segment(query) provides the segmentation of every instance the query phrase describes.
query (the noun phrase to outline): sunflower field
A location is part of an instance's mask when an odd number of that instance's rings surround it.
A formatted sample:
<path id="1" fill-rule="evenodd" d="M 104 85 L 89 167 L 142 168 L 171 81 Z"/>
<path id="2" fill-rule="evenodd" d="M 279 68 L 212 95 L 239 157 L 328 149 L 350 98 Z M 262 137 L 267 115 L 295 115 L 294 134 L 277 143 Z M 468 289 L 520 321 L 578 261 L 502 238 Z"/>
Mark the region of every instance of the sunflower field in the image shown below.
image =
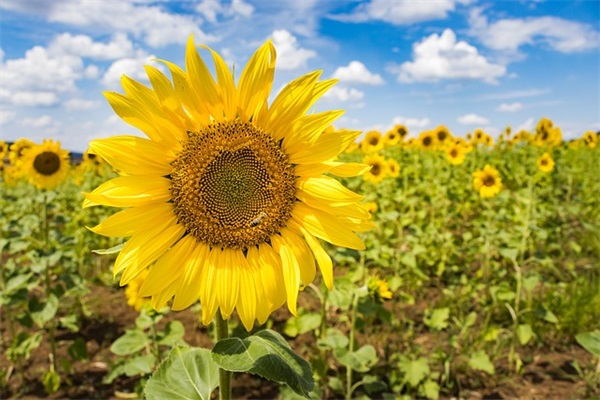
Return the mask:
<path id="1" fill-rule="evenodd" d="M 269 43 L 260 48 L 243 71 L 238 89 L 215 53 L 219 90 L 193 86 L 207 73 L 191 44 L 186 55 L 192 74 L 168 63 L 175 86 L 158 70 L 147 68 L 153 90 L 124 77 L 125 95 L 107 93 L 108 101 L 119 116 L 147 134 L 149 140 L 127 135 L 93 141 L 81 160 L 73 161 L 57 141 L 0 143 L 1 167 L 0 398 L 125 398 L 172 399 L 249 398 L 288 399 L 589 398 L 600 395 L 600 149 L 598 132 L 586 132 L 577 140 L 563 141 L 561 128 L 544 117 L 532 132 L 504 130 L 496 139 L 480 129 L 460 136 L 444 126 L 414 134 L 400 124 L 386 132 L 356 132 L 332 127 L 338 112 L 306 113 L 316 96 L 334 84 L 311 73 L 289 84 L 267 109 L 261 105 L 270 92 L 257 84 L 270 51 Z M 207 107 L 193 109 L 188 98 L 205 90 Z M 134 114 L 141 103 L 151 124 Z M 214 115 L 236 115 L 235 119 L 217 119 Z M 202 127 L 196 131 L 185 130 L 195 122 Z"/>

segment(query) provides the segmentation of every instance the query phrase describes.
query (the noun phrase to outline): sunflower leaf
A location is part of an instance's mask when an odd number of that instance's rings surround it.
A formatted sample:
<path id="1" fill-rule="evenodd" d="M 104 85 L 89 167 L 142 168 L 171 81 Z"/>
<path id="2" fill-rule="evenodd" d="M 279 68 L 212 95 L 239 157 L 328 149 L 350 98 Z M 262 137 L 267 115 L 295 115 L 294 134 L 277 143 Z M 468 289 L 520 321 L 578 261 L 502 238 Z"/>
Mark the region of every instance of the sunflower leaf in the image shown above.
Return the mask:
<path id="1" fill-rule="evenodd" d="M 270 380 L 288 385 L 294 392 L 307 398 L 314 387 L 314 382 L 310 365 L 303 359 L 295 354 L 283 337 L 273 330 L 263 330 L 244 339 L 236 338 L 223 339 L 216 344 L 212 351 L 212 359 L 221 368 L 229 371 L 240 372 L 247 372 L 259 375 Z"/>
<path id="2" fill-rule="evenodd" d="M 218 367 L 211 359 L 209 350 L 200 348 L 180 347 L 175 347 L 157 369 L 148 381 L 144 389 L 145 398 L 149 400 L 169 399 L 176 398 L 184 399 L 205 400 L 210 399 L 212 391 L 219 385 Z"/>

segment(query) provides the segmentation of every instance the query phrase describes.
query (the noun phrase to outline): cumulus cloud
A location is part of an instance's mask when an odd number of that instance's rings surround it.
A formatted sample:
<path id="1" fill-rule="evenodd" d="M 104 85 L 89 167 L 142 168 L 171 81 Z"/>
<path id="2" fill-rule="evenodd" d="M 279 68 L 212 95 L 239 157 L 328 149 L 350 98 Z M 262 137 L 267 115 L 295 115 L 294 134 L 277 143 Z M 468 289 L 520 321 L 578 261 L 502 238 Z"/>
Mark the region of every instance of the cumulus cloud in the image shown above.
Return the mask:
<path id="1" fill-rule="evenodd" d="M 390 127 L 392 127 L 397 124 L 401 124 L 408 128 L 409 132 L 414 131 L 419 131 L 427 127 L 431 124 L 431 120 L 426 117 L 418 118 L 412 117 L 398 116 L 394 118 Z M 417 135 L 412 135 L 415 136 Z"/>
<path id="2" fill-rule="evenodd" d="M 99 101 L 81 99 L 73 98 L 63 102 L 64 107 L 69 111 L 86 110 L 93 109 L 99 105 Z"/>
<path id="3" fill-rule="evenodd" d="M 109 43 L 96 42 L 90 37 L 86 35 L 72 35 L 69 33 L 64 33 L 54 38 L 48 48 L 49 53 L 58 55 L 62 54 L 77 55 L 81 57 L 102 60 L 108 60 L 121 58 L 131 55 L 134 51 L 132 43 L 125 34 L 115 34 Z"/>
<path id="4" fill-rule="evenodd" d="M 516 102 L 512 103 L 501 103 L 497 108 L 498 111 L 503 112 L 515 112 L 520 110 L 523 108 L 523 104 L 519 102 Z"/>
<path id="5" fill-rule="evenodd" d="M 116 89 L 120 87 L 120 82 L 123 75 L 127 75 L 128 77 L 138 81 L 149 81 L 143 65 L 156 64 L 151 61 L 157 56 L 140 53 L 137 57 L 133 57 L 120 59 L 112 63 L 101 78 L 102 84 L 108 88 L 112 89 Z"/>
<path id="6" fill-rule="evenodd" d="M 364 97 L 364 92 L 361 91 L 354 88 L 350 88 L 339 86 L 334 86 L 327 91 L 323 96 L 323 98 L 343 102 L 356 102 L 362 100 Z"/>
<path id="7" fill-rule="evenodd" d="M 474 113 L 469 113 L 464 115 L 457 118 L 457 120 L 460 124 L 467 125 L 484 125 L 489 123 L 489 120 L 486 118 L 481 116 Z"/>
<path id="8" fill-rule="evenodd" d="M 457 41 L 455 33 L 450 29 L 445 29 L 441 35 L 433 34 L 418 42 L 413 45 L 413 53 L 414 61 L 406 62 L 399 65 L 393 65 L 388 68 L 389 71 L 396 74 L 399 81 L 408 83 L 422 81 L 434 82 L 443 79 L 468 79 L 481 80 L 488 83 L 497 83 L 497 78 L 506 74 L 506 68 L 502 65 L 490 63 L 485 57 L 481 55 L 475 47 L 464 41 Z"/>
<path id="9" fill-rule="evenodd" d="M 25 127 L 32 128 L 45 128 L 50 127 L 58 123 L 54 119 L 48 115 L 44 115 L 36 118 L 25 118 L 21 120 L 21 125 Z"/>
<path id="10" fill-rule="evenodd" d="M 396 25 L 406 25 L 426 21 L 443 19 L 447 17 L 450 12 L 455 10 L 457 3 L 467 3 L 470 1 L 456 0 L 419 1 L 409 0 L 372 0 L 367 3 L 361 3 L 349 14 L 336 15 L 330 16 L 330 18 L 347 22 L 363 22 L 375 20 L 387 22 Z"/>
<path id="11" fill-rule="evenodd" d="M 273 44 L 277 51 L 277 68 L 284 70 L 291 70 L 304 67 L 309 59 L 314 57 L 318 54 L 312 50 L 301 48 L 298 43 L 296 37 L 286 30 L 275 30 L 271 35 L 273 40 Z"/>
<path id="12" fill-rule="evenodd" d="M 339 79 L 340 82 L 346 82 L 359 83 L 371 85 L 379 85 L 384 82 L 382 78 L 379 74 L 374 74 L 369 71 L 364 64 L 359 61 L 351 61 L 347 67 L 338 67 L 334 73 L 333 78 Z"/>
<path id="13" fill-rule="evenodd" d="M 16 114 L 14 111 L 10 110 L 6 110 L 0 109 L 0 125 L 3 125 L 8 123 L 14 120 Z"/>
<path id="14" fill-rule="evenodd" d="M 203 42 L 212 42 L 219 39 L 214 36 L 206 33 L 201 29 L 199 19 L 192 15 L 171 13 L 162 8 L 159 4 L 147 4 L 137 1 L 104 1 L 70 0 L 40 1 L 4 0 L 0 3 L 3 8 L 21 12 L 34 14 L 47 19 L 47 21 L 79 27 L 84 27 L 93 31 L 112 34 L 117 33 L 126 33 L 142 39 L 148 46 L 159 47 L 174 43 L 184 44 L 190 33 L 194 33 L 197 39 Z"/>
<path id="15" fill-rule="evenodd" d="M 536 123 L 536 122 L 533 118 L 529 118 L 514 129 L 513 132 L 518 132 L 522 130 L 530 131 L 531 132 L 535 129 Z"/>
<path id="16" fill-rule="evenodd" d="M 253 14 L 254 8 L 251 4 L 247 3 L 242 0 L 233 0 L 229 6 L 217 0 L 202 0 L 194 9 L 208 21 L 216 24 L 218 15 L 222 15 L 226 17 L 236 16 L 249 17 Z"/>
<path id="17" fill-rule="evenodd" d="M 490 23 L 479 8 L 471 10 L 469 22 L 471 26 L 470 33 L 481 41 L 484 45 L 495 50 L 516 51 L 523 45 L 533 45 L 544 44 L 554 50 L 565 53 L 579 52 L 597 48 L 600 43 L 600 32 L 589 25 L 579 22 L 570 21 L 562 18 L 556 17 L 506 18 Z"/>

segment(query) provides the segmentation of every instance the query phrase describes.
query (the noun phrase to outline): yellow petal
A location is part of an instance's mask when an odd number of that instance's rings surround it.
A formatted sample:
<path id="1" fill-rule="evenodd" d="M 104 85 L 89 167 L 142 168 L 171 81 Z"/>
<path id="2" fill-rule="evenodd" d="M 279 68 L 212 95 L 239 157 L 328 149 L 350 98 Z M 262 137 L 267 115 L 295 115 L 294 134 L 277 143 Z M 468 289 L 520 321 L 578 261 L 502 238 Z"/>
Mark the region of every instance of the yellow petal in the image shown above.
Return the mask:
<path id="1" fill-rule="evenodd" d="M 170 189 L 171 185 L 171 181 L 165 178 L 153 176 L 124 176 L 115 178 L 101 185 L 90 193 L 82 193 L 86 199 L 83 203 L 83 208 L 97 205 L 101 205 L 117 207 L 135 207 L 163 203 L 169 200 L 171 196 Z"/>
<path id="2" fill-rule="evenodd" d="M 356 140 L 361 133 L 360 131 L 355 131 L 339 130 L 339 131 L 323 133 L 315 142 L 313 146 L 305 146 L 302 150 L 290 154 L 290 162 L 294 164 L 313 163 L 328 161 L 330 160 L 339 154 L 351 143 Z"/>
<path id="3" fill-rule="evenodd" d="M 297 300 L 300 283 L 300 274 L 298 262 L 293 250 L 293 245 L 287 242 L 284 236 L 274 235 L 270 238 L 274 249 L 280 256 L 288 306 L 288 308 L 293 315 L 297 315 Z"/>
<path id="4" fill-rule="evenodd" d="M 331 165 L 331 170 L 327 171 L 334 175 L 341 177 L 352 177 L 361 175 L 369 170 L 372 166 L 360 163 L 353 163 L 325 162 L 326 165 Z"/>
<path id="5" fill-rule="evenodd" d="M 156 224 L 147 226 L 147 229 L 138 232 L 126 243 L 116 259 L 112 273 L 116 276 L 120 271 L 124 271 L 120 283 L 122 287 L 135 277 L 144 269 L 166 252 L 166 250 L 178 240 L 185 233 L 185 226 L 176 223 L 176 216 L 174 215 L 170 219 L 162 221 L 157 221 Z"/>
<path id="6" fill-rule="evenodd" d="M 220 264 L 216 268 L 216 282 L 217 286 L 216 291 L 217 300 L 223 318 L 228 319 L 232 313 L 239 295 L 240 279 L 238 272 L 241 262 L 239 258 L 243 256 L 240 250 L 223 249 L 223 257 Z"/>
<path id="7" fill-rule="evenodd" d="M 188 307 L 198 300 L 200 293 L 200 282 L 202 270 L 205 266 L 207 257 L 210 250 L 208 246 L 202 243 L 195 242 L 192 254 L 191 254 L 182 266 L 184 269 L 184 274 L 182 277 L 182 283 L 181 290 L 175 297 L 172 307 L 173 310 L 180 310 Z"/>
<path id="8" fill-rule="evenodd" d="M 235 119 L 237 114 L 237 92 L 234 81 L 233 75 L 220 55 L 207 46 L 199 46 L 209 50 L 213 56 L 217 78 L 219 91 L 225 117 L 230 120 Z"/>
<path id="9" fill-rule="evenodd" d="M 201 271 L 200 288 L 200 299 L 202 307 L 202 322 L 205 326 L 211 323 L 215 316 L 218 305 L 216 294 L 217 290 L 217 269 L 223 258 L 221 249 L 213 248 L 209 253 L 205 264 Z"/>
<path id="10" fill-rule="evenodd" d="M 193 35 L 191 35 L 188 40 L 186 48 L 185 64 L 187 73 L 189 78 L 189 82 L 197 98 L 197 102 L 206 109 L 209 114 L 217 120 L 222 120 L 223 112 L 222 102 L 215 82 L 209 70 L 199 55 L 194 42 Z"/>
<path id="11" fill-rule="evenodd" d="M 152 296 L 151 300 L 151 304 L 154 309 L 159 310 L 166 306 L 168 301 L 178 292 L 181 284 L 181 279 L 177 279 L 174 281 L 162 291 Z"/>
<path id="12" fill-rule="evenodd" d="M 139 292 L 140 296 L 147 297 L 154 295 L 161 291 L 186 271 L 186 265 L 189 261 L 190 255 L 196 243 L 196 239 L 189 235 L 184 237 L 162 255 L 153 266 L 150 267 L 147 278 L 144 281 Z"/>
<path id="13" fill-rule="evenodd" d="M 301 150 L 301 147 L 307 144 L 313 144 L 324 131 L 328 127 L 345 112 L 342 110 L 338 110 L 336 111 L 328 111 L 315 114 L 305 115 L 297 119 L 294 123 L 293 135 L 284 138 L 283 145 L 286 150 L 291 153 Z"/>
<path id="14" fill-rule="evenodd" d="M 256 317 L 257 301 L 257 292 L 254 280 L 254 274 L 245 257 L 242 254 L 241 263 L 238 270 L 238 274 L 240 277 L 239 296 L 237 300 L 237 305 L 236 307 L 239 317 L 247 331 L 249 331 L 253 328 Z"/>
<path id="15" fill-rule="evenodd" d="M 238 88 L 239 97 L 238 112 L 241 120 L 246 121 L 250 120 L 258 110 L 268 99 L 272 86 L 275 69 L 276 55 L 275 47 L 269 40 L 257 50 L 247 63 L 240 77 Z"/>
<path id="16" fill-rule="evenodd" d="M 284 228 L 281 230 L 281 234 L 285 239 L 291 245 L 298 262 L 301 283 L 303 288 L 313 281 L 316 274 L 316 266 L 314 257 L 307 244 L 300 236 L 288 229 Z"/>
<path id="17" fill-rule="evenodd" d="M 333 266 L 331 258 L 323 248 L 319 242 L 314 236 L 309 233 L 304 229 L 301 230 L 307 243 L 312 251 L 320 270 L 325 284 L 329 291 L 333 289 Z"/>
<path id="18" fill-rule="evenodd" d="M 158 69 L 152 66 L 147 65 L 144 66 L 150 82 L 162 106 L 174 112 L 182 110 L 181 104 L 176 95 L 174 88 L 168 78 Z"/>
<path id="19" fill-rule="evenodd" d="M 362 200 L 364 197 L 348 189 L 335 179 L 327 176 L 320 176 L 318 177 L 301 178 L 296 180 L 296 186 L 299 190 L 299 192 L 305 192 L 315 198 L 330 202 L 353 202 Z"/>
<path id="20" fill-rule="evenodd" d="M 165 203 L 146 206 L 129 208 L 116 213 L 105 219 L 95 227 L 88 229 L 95 233 L 110 237 L 123 237 L 132 236 L 138 229 L 143 228 L 149 223 L 149 215 L 152 219 L 163 220 L 173 214 L 173 207 L 172 203 Z"/>
<path id="21" fill-rule="evenodd" d="M 99 155 L 103 159 L 107 161 L 110 165 L 120 173 L 131 175 L 151 175 L 164 176 L 169 174 L 173 171 L 170 162 L 175 159 L 175 155 L 166 147 L 156 142 L 136 136 L 115 136 L 107 139 L 99 139 L 91 141 L 89 145 L 90 153 Z"/>
<path id="22" fill-rule="evenodd" d="M 308 206 L 300 202 L 296 204 L 292 212 L 292 218 L 310 233 L 315 236 L 327 241 L 335 245 L 360 250 L 365 248 L 364 243 L 356 235 L 334 216 Z"/>

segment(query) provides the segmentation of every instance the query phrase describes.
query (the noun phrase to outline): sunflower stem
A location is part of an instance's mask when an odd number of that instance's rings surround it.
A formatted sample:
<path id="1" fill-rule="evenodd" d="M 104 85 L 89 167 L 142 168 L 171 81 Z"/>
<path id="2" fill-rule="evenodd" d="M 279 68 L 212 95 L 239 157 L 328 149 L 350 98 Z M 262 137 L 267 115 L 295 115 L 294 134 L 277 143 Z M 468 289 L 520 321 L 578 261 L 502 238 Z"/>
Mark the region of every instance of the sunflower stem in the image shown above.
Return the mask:
<path id="1" fill-rule="evenodd" d="M 231 400 L 232 398 L 231 389 L 232 373 L 221 368 L 219 368 L 219 400 Z M 217 334 L 217 342 L 221 340 L 229 337 L 228 321 L 222 317 L 220 309 L 217 312 L 215 321 Z"/>
<path id="2" fill-rule="evenodd" d="M 48 332 L 50 345 L 51 371 L 56 371 L 57 367 L 55 336 L 55 319 L 51 318 L 48 322 Z M 48 206 L 47 193 L 44 193 L 43 198 L 44 206 L 43 208 L 44 212 L 43 216 L 44 222 L 44 230 L 43 234 L 44 246 L 44 252 L 47 252 L 49 247 L 49 234 L 48 211 Z M 46 299 L 50 299 L 51 289 L 51 276 L 50 267 L 47 255 L 45 258 L 45 291 Z"/>

